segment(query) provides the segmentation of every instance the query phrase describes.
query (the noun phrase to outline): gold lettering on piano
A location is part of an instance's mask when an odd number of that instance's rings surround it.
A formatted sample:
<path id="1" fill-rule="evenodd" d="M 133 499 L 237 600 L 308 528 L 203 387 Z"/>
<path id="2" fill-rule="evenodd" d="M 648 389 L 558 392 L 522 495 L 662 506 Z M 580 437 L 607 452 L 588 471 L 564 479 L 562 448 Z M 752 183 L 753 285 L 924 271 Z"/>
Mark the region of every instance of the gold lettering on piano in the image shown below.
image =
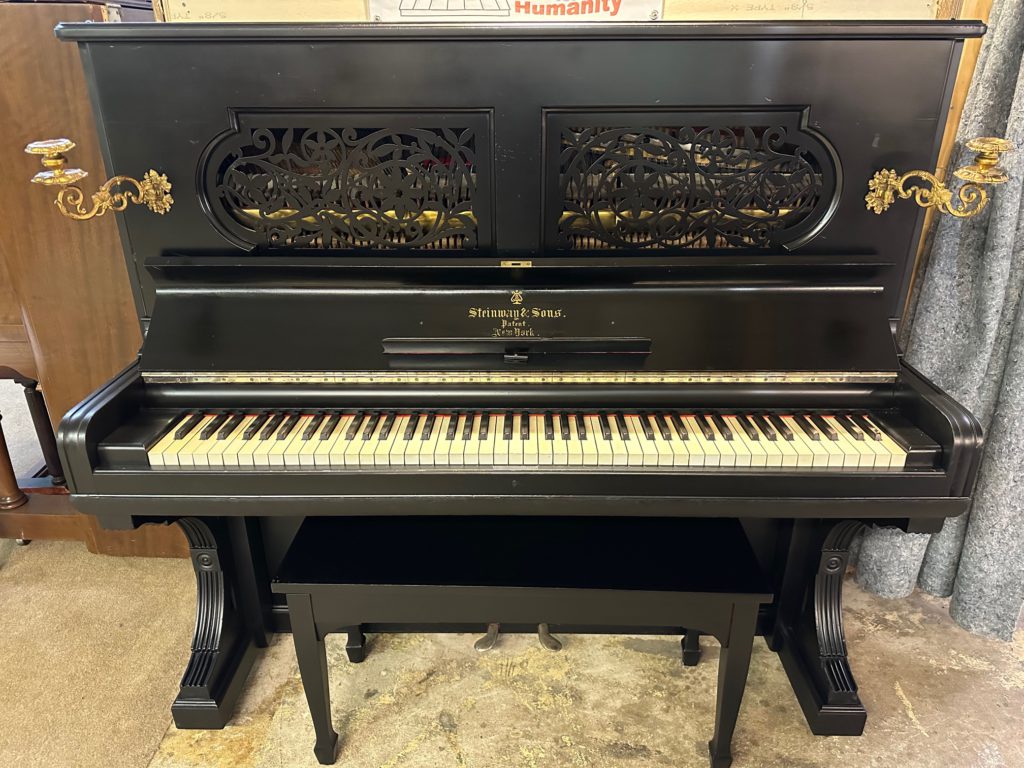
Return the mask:
<path id="1" fill-rule="evenodd" d="M 566 314 L 563 308 L 522 306 L 525 300 L 522 291 L 514 290 L 510 297 L 511 307 L 488 307 L 476 306 L 468 308 L 467 316 L 471 319 L 498 320 L 500 324 L 490 327 L 490 337 L 535 338 L 546 334 L 539 333 L 531 324 L 531 320 L 545 320 L 564 319 Z"/>

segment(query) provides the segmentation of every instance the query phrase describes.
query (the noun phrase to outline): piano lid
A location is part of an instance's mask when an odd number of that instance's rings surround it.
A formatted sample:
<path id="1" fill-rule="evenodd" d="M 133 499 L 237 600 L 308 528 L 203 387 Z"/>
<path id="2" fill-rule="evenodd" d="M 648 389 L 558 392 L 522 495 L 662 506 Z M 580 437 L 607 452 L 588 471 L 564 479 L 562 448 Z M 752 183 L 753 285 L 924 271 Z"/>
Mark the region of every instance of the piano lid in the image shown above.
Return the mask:
<path id="1" fill-rule="evenodd" d="M 247 259 L 324 257 L 431 266 L 443 261 L 485 268 L 503 263 L 660 261 L 683 269 L 699 260 L 760 263 L 800 257 L 811 271 L 838 264 L 851 254 L 866 255 L 885 267 L 863 279 L 879 341 L 884 319 L 901 315 L 924 211 L 903 205 L 878 218 L 864 207 L 867 182 L 880 168 L 934 168 L 963 40 L 985 30 L 976 22 L 872 23 L 531 25 L 529 29 L 482 25 L 61 25 L 57 35 L 80 43 L 110 175 L 159 170 L 174 184 L 174 206 L 162 217 L 136 206 L 122 214 L 122 233 L 142 317 L 154 313 L 155 285 L 145 263 L 175 254 L 233 259 L 244 272 Z M 835 336 L 866 320 L 844 314 L 856 300 L 824 291 L 788 303 L 808 313 L 767 310 L 780 337 L 811 323 L 821 334 L 806 355 L 773 341 L 750 350 L 750 359 L 769 362 L 764 348 L 784 354 L 769 366 L 808 369 L 841 365 L 826 353 Z M 652 337 L 648 367 L 661 370 L 693 364 L 694 340 L 669 355 L 663 335 L 705 325 L 712 301 L 687 297 L 691 310 L 666 308 L 662 331 L 625 332 L 621 314 L 615 328 L 556 330 L 576 336 Z M 391 328 L 384 322 L 373 340 L 430 335 L 473 338 L 490 328 Z M 714 313 L 723 327 L 752 308 L 735 292 Z M 735 368 L 737 359 L 703 341 L 710 356 L 700 367 Z M 377 346 L 359 353 L 360 366 L 388 367 Z M 847 365 L 885 371 L 885 362 L 852 354 Z M 508 285 L 529 288 L 515 272 L 507 272 Z M 464 297 L 487 308 L 497 296 Z M 277 366 L 292 365 L 283 350 Z M 556 300 L 575 307 L 573 294 Z"/>
<path id="2" fill-rule="evenodd" d="M 576 284 L 519 288 L 455 284 L 454 279 L 433 285 L 378 285 L 318 275 L 315 279 L 243 282 L 199 278 L 202 270 L 189 270 L 189 277 L 162 282 L 141 357 L 143 376 L 150 381 L 220 382 L 225 381 L 372 383 L 378 382 L 459 383 L 678 383 L 712 381 L 885 381 L 894 379 L 899 366 L 881 288 L 827 283 L 799 285 L 771 282 L 594 283 L 582 272 L 576 275 Z"/>

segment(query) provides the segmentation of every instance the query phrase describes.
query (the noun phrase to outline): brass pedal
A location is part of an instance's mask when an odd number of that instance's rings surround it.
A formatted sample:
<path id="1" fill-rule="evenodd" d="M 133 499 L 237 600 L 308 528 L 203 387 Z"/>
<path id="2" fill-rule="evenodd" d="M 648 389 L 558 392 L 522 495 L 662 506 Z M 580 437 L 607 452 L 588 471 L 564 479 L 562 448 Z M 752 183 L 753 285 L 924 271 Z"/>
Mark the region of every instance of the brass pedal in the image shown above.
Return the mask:
<path id="1" fill-rule="evenodd" d="M 562 642 L 550 633 L 549 626 L 546 622 L 538 625 L 538 639 L 542 647 L 548 651 L 557 652 L 563 648 Z"/>
<path id="2" fill-rule="evenodd" d="M 476 640 L 474 644 L 474 649 L 479 652 L 485 652 L 493 649 L 497 644 L 500 633 L 500 623 L 490 623 L 487 627 L 487 631 L 485 635 Z"/>

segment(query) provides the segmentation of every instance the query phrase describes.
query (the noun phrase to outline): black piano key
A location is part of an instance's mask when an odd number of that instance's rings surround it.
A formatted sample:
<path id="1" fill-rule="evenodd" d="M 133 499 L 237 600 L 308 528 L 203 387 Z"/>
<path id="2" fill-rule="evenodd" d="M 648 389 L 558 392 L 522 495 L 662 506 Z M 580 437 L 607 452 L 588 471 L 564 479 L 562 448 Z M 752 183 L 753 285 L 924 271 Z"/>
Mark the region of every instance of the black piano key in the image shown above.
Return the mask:
<path id="1" fill-rule="evenodd" d="M 835 417 L 836 420 L 847 433 L 854 439 L 858 441 L 863 441 L 865 438 L 864 434 L 853 422 L 848 415 L 842 414 L 837 414 Z"/>
<path id="2" fill-rule="evenodd" d="M 289 415 L 277 435 L 277 440 L 283 440 L 287 439 L 301 419 L 301 415 L 297 413 L 294 413 Z"/>
<path id="3" fill-rule="evenodd" d="M 655 436 L 654 431 L 649 419 L 648 416 L 642 414 L 638 417 L 645 438 L 650 441 L 655 441 Z"/>
<path id="4" fill-rule="evenodd" d="M 558 415 L 559 421 L 561 440 L 566 441 L 571 440 L 571 436 L 569 424 L 569 415 L 564 413 Z"/>
<path id="5" fill-rule="evenodd" d="M 333 435 L 339 424 L 341 419 L 341 414 L 335 413 L 329 417 L 323 429 L 320 433 L 319 439 L 322 441 L 326 441 Z"/>
<path id="6" fill-rule="evenodd" d="M 704 416 L 700 414 L 696 414 L 694 418 L 703 435 L 706 440 L 711 441 L 715 441 L 715 433 L 714 431 Z"/>
<path id="7" fill-rule="evenodd" d="M 423 428 L 421 432 L 421 441 L 426 441 L 430 439 L 436 420 L 436 413 L 426 414 Z"/>
<path id="8" fill-rule="evenodd" d="M 867 418 L 865 414 L 854 414 L 852 417 L 853 421 L 867 434 L 875 441 L 881 441 L 882 437 L 881 432 Z"/>
<path id="9" fill-rule="evenodd" d="M 601 412 L 598 417 L 599 423 L 601 430 L 601 435 L 604 440 L 609 441 L 612 439 L 611 430 L 607 415 Z"/>
<path id="10" fill-rule="evenodd" d="M 508 441 L 512 440 L 512 435 L 514 420 L 514 416 L 512 412 L 506 412 L 503 425 L 503 440 Z"/>
<path id="11" fill-rule="evenodd" d="M 246 429 L 243 435 L 243 439 L 248 440 L 255 438 L 262 427 L 269 419 L 271 414 L 267 412 L 263 412 L 258 414 L 249 425 Z"/>
<path id="12" fill-rule="evenodd" d="M 551 412 L 546 412 L 543 417 L 544 431 L 544 439 L 551 442 L 554 438 L 553 420 Z"/>
<path id="13" fill-rule="evenodd" d="M 355 440 L 359 432 L 359 429 L 367 416 L 362 412 L 356 412 L 354 415 L 344 436 L 344 440 L 351 441 Z"/>
<path id="14" fill-rule="evenodd" d="M 662 414 L 655 414 L 653 417 L 663 440 L 671 442 L 672 436 L 671 430 Z"/>
<path id="15" fill-rule="evenodd" d="M 781 417 L 776 414 L 769 414 L 767 418 L 783 437 L 787 441 L 794 441 L 794 434 L 792 430 L 786 422 Z"/>
<path id="16" fill-rule="evenodd" d="M 380 433 L 379 438 L 382 441 L 388 439 L 396 419 L 396 415 L 393 413 L 389 413 L 386 417 Z"/>
<path id="17" fill-rule="evenodd" d="M 380 422 L 381 414 L 377 413 L 372 413 L 366 423 L 361 435 L 362 441 L 370 441 Z"/>
<path id="18" fill-rule="evenodd" d="M 279 413 L 272 416 L 259 435 L 259 440 L 264 441 L 269 440 L 277 431 L 286 418 L 286 413 Z"/>
<path id="19" fill-rule="evenodd" d="M 679 415 L 673 412 L 670 416 L 670 420 L 680 439 L 684 441 L 688 440 L 689 434 L 687 428 Z"/>
<path id="20" fill-rule="evenodd" d="M 819 414 L 811 414 L 810 417 L 813 423 L 832 441 L 839 441 L 839 436 L 835 429 Z"/>
<path id="21" fill-rule="evenodd" d="M 769 441 L 777 441 L 777 432 L 764 416 L 760 414 L 757 414 L 752 417 L 757 426 Z"/>
<path id="22" fill-rule="evenodd" d="M 614 416 L 620 439 L 624 441 L 630 441 L 630 433 L 624 417 L 621 413 L 618 413 Z"/>
<path id="23" fill-rule="evenodd" d="M 820 441 L 820 434 L 814 425 L 802 414 L 797 414 L 793 416 L 794 420 L 807 435 L 814 441 Z"/>
<path id="24" fill-rule="evenodd" d="M 231 415 L 230 419 L 222 427 L 217 435 L 217 440 L 223 440 L 228 438 L 238 427 L 242 422 L 244 418 L 243 414 L 238 413 Z"/>
<path id="25" fill-rule="evenodd" d="M 201 422 L 204 417 L 203 412 L 192 412 L 182 425 L 175 430 L 174 437 L 175 441 L 183 439 Z"/>
<path id="26" fill-rule="evenodd" d="M 406 441 L 411 441 L 413 438 L 417 429 L 421 415 L 413 413 L 409 417 L 402 439 Z"/>
<path id="27" fill-rule="evenodd" d="M 317 413 L 313 417 L 307 425 L 301 437 L 301 440 L 306 441 L 311 440 L 326 417 L 325 413 Z"/>
<path id="28" fill-rule="evenodd" d="M 736 414 L 735 418 L 737 422 L 744 431 L 748 438 L 753 441 L 759 441 L 760 437 L 757 430 L 747 417 L 741 414 Z"/>
<path id="29" fill-rule="evenodd" d="M 585 419 L 582 414 L 576 414 L 576 421 L 577 435 L 580 440 L 583 441 L 587 440 L 587 429 Z"/>
<path id="30" fill-rule="evenodd" d="M 480 442 L 487 440 L 489 431 L 490 414 L 484 413 L 481 417 L 480 426 L 478 432 L 478 439 Z"/>
<path id="31" fill-rule="evenodd" d="M 472 431 L 475 418 L 475 414 L 471 413 L 466 413 L 464 426 L 462 434 L 462 441 L 470 441 L 472 438 Z"/>
<path id="32" fill-rule="evenodd" d="M 718 429 L 720 433 L 726 441 L 733 441 L 733 433 L 719 413 L 712 413 L 711 417 L 715 425 Z"/>
<path id="33" fill-rule="evenodd" d="M 459 418 L 459 413 L 452 413 L 449 418 L 448 427 L 445 438 L 449 442 L 455 439 Z"/>
<path id="34" fill-rule="evenodd" d="M 200 434 L 200 438 L 203 440 L 209 440 L 225 422 L 229 418 L 230 413 L 226 412 L 216 416 L 206 424 Z"/>
<path id="35" fill-rule="evenodd" d="M 520 440 L 526 440 L 530 439 L 530 415 L 524 412 L 520 417 Z"/>

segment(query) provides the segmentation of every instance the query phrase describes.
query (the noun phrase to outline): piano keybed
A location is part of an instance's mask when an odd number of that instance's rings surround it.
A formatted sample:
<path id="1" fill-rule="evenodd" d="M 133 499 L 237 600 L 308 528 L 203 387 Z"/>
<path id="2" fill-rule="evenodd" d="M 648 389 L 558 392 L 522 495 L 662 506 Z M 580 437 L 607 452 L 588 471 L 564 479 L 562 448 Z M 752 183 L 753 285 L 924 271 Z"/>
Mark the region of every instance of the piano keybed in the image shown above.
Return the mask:
<path id="1" fill-rule="evenodd" d="M 348 470 L 364 468 L 456 467 L 521 470 L 571 467 L 619 470 L 690 468 L 747 468 L 760 470 L 895 471 L 906 469 L 912 446 L 906 436 L 884 418 L 867 412 L 613 411 L 432 411 L 406 412 L 386 410 L 344 411 L 227 411 L 193 411 L 181 414 L 147 444 L 149 466 L 158 470 Z"/>

